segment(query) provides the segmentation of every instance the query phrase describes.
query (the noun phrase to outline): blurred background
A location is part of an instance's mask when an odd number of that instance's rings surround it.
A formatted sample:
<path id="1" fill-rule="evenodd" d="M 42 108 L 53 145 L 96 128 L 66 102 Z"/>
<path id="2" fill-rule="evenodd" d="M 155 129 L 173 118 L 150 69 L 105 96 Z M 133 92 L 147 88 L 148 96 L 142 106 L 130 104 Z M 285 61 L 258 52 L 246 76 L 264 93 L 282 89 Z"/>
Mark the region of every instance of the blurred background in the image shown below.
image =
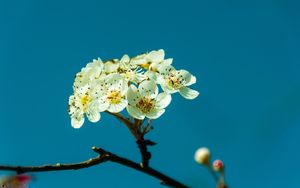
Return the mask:
<path id="1" fill-rule="evenodd" d="M 134 140 L 127 129 L 113 117 L 103 113 L 101 122 L 94 124 L 86 122 L 80 130 L 72 129 L 67 111 L 68 98 L 72 91 L 73 77 L 83 66 L 94 58 L 100 57 L 104 60 L 118 58 L 127 53 L 131 56 L 148 51 L 163 48 L 166 52 L 166 57 L 173 57 L 175 67 L 189 70 L 199 79 L 193 88 L 201 91 L 201 96 L 192 101 L 185 100 L 177 94 L 163 116 L 154 122 L 155 129 L 147 136 L 158 144 L 150 149 L 153 155 L 151 166 L 193 187 L 209 188 L 215 187 L 213 179 L 205 169 L 194 162 L 194 152 L 198 147 L 205 146 L 210 148 L 214 158 L 221 158 L 226 164 L 226 176 L 229 186 L 233 188 L 272 187 L 300 188 L 299 156 L 300 113 L 300 1 L 292 0 L 220 0 L 202 1 L 198 0 L 172 1 L 98 1 L 94 0 L 78 1 L 40 1 L 36 0 L 20 1 L 0 0 L 0 146 L 1 150 L 0 164 L 31 165 L 78 162 L 96 156 L 90 149 L 95 145 L 137 161 L 140 157 Z M 116 164 L 108 163 L 102 165 L 78 171 L 48 172 L 34 174 L 36 180 L 30 185 L 34 188 L 71 187 L 126 187 L 147 188 L 160 187 L 159 182 L 151 177 Z M 3 175 L 8 173 L 1 171 Z"/>

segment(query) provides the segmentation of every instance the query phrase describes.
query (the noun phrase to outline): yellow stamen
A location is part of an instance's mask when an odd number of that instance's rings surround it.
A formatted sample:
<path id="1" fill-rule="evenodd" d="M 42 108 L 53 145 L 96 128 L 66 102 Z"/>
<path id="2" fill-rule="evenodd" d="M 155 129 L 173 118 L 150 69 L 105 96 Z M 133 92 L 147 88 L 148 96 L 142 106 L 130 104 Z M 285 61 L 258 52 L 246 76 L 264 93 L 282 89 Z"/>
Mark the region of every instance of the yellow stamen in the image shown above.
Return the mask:
<path id="1" fill-rule="evenodd" d="M 121 99 L 122 101 L 122 96 L 120 92 L 121 91 L 117 91 L 113 90 L 114 91 L 111 91 L 107 98 L 111 105 L 112 104 L 116 104 L 120 103 Z"/>
<path id="2" fill-rule="evenodd" d="M 148 69 L 151 63 L 150 62 L 146 62 L 142 64 L 139 65 L 142 67 L 146 69 Z"/>
<path id="3" fill-rule="evenodd" d="M 83 107 L 83 111 L 86 111 L 87 108 L 90 101 L 91 101 L 91 97 L 90 99 L 89 95 L 86 94 L 82 96 L 81 99 L 81 103 Z"/>
<path id="4" fill-rule="evenodd" d="M 140 99 L 136 105 L 143 113 L 149 113 L 154 107 L 155 103 L 154 99 L 148 98 L 149 97 L 145 97 L 141 99 Z"/>

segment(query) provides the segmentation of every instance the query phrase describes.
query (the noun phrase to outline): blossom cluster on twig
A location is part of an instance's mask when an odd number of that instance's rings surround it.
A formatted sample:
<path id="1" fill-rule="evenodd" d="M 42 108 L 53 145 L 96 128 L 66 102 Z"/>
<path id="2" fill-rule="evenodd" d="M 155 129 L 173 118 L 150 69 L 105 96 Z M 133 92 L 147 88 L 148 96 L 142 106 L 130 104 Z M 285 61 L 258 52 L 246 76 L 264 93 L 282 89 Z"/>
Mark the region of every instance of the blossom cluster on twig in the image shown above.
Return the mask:
<path id="1" fill-rule="evenodd" d="M 156 51 L 155 50 L 148 53 L 141 54 L 131 58 L 126 54 L 120 59 L 113 59 L 103 62 L 100 58 L 96 59 L 89 63 L 76 75 L 73 87 L 74 92 L 69 98 L 69 106 L 68 110 L 71 118 L 71 125 L 75 128 L 80 128 L 84 123 L 85 115 L 90 122 L 98 122 L 101 118 L 100 112 L 118 113 L 126 109 L 130 116 L 137 120 L 143 120 L 146 118 L 153 119 L 157 119 L 165 112 L 165 108 L 171 103 L 171 94 L 178 92 L 186 99 L 195 99 L 199 94 L 199 92 L 188 87 L 196 82 L 196 77 L 187 71 L 175 69 L 172 64 L 173 58 L 165 59 L 165 51 L 161 49 Z"/>
<path id="2" fill-rule="evenodd" d="M 99 58 L 90 62 L 76 74 L 73 86 L 74 93 L 69 98 L 69 106 L 68 111 L 71 118 L 71 125 L 75 128 L 80 128 L 84 123 L 85 117 L 91 122 L 98 122 L 101 118 L 100 112 L 106 112 L 114 116 L 125 125 L 126 125 L 135 138 L 142 157 L 142 162 L 138 163 L 105 150 L 101 148 L 93 147 L 94 151 L 99 154 L 98 156 L 82 162 L 70 164 L 64 164 L 58 163 L 54 165 L 30 166 L 16 166 L 0 165 L 0 170 L 16 171 L 17 175 L 6 176 L 0 180 L 0 187 L 13 188 L 26 188 L 33 177 L 23 173 L 30 172 L 41 172 L 65 170 L 76 170 L 100 164 L 108 161 L 120 164 L 152 176 L 160 180 L 161 184 L 172 187 L 183 188 L 189 187 L 188 186 L 150 167 L 149 162 L 152 154 L 148 151 L 148 146 L 152 146 L 156 144 L 150 140 L 144 138 L 145 134 L 149 132 L 152 128 L 151 121 L 158 118 L 165 112 L 166 107 L 170 104 L 172 99 L 171 95 L 177 92 L 186 99 L 195 99 L 199 94 L 199 92 L 188 87 L 196 83 L 196 77 L 186 70 L 174 68 L 172 58 L 165 59 L 165 54 L 164 50 L 160 49 L 135 56 L 131 58 L 127 55 L 123 55 L 121 59 L 112 59 L 104 62 Z M 196 151 L 195 156 L 195 161 L 209 169 L 215 179 L 217 184 L 217 188 L 227 188 L 224 176 L 224 163 L 220 160 L 215 160 L 212 164 L 210 161 L 210 151 L 206 148 L 201 148 Z M 120 112 L 126 110 L 129 117 L 124 117 Z M 149 119 L 145 126 L 144 119 Z"/>

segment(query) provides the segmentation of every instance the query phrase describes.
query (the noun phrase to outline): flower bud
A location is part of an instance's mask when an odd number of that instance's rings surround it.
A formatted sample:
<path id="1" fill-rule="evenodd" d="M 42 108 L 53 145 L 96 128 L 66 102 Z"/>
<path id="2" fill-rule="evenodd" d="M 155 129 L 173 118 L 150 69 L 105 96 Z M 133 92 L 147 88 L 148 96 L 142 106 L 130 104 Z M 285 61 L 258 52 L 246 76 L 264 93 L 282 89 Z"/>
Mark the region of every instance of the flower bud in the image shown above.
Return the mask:
<path id="1" fill-rule="evenodd" d="M 208 148 L 202 147 L 203 148 L 199 148 L 195 153 L 195 154 L 194 158 L 197 163 L 202 164 L 209 164 L 210 158 L 210 152 Z"/>
<path id="2" fill-rule="evenodd" d="M 15 176 L 16 180 L 20 183 L 27 183 L 31 181 L 31 179 L 32 179 L 30 175 L 22 174 L 20 175 Z"/>
<path id="3" fill-rule="evenodd" d="M 218 172 L 222 172 L 224 169 L 224 165 L 222 161 L 220 160 L 215 160 L 213 163 L 213 169 Z"/>

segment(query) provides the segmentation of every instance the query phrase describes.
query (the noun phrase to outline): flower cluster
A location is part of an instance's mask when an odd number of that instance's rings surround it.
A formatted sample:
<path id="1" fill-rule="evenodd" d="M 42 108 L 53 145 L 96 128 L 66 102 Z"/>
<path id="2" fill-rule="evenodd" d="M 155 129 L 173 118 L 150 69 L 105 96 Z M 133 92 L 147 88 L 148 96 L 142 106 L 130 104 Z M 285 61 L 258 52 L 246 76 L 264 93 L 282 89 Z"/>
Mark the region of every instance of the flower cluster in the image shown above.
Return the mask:
<path id="1" fill-rule="evenodd" d="M 171 94 L 178 92 L 186 99 L 195 99 L 200 93 L 188 87 L 196 82 L 196 77 L 185 70 L 176 70 L 172 65 L 173 58 L 165 59 L 165 54 L 163 49 L 139 55 L 132 58 L 125 54 L 121 59 L 113 59 L 102 63 L 101 58 L 95 59 L 89 63 L 76 75 L 73 87 L 74 94 L 69 97 L 69 114 L 71 118 L 71 123 L 74 128 L 79 128 L 83 125 L 85 115 L 90 122 L 97 122 L 101 119 L 100 112 L 106 111 L 113 113 L 118 113 L 126 109 L 129 115 L 136 119 L 143 120 L 144 118 L 155 119 L 159 117 L 165 112 L 165 108 L 171 103 Z"/>

